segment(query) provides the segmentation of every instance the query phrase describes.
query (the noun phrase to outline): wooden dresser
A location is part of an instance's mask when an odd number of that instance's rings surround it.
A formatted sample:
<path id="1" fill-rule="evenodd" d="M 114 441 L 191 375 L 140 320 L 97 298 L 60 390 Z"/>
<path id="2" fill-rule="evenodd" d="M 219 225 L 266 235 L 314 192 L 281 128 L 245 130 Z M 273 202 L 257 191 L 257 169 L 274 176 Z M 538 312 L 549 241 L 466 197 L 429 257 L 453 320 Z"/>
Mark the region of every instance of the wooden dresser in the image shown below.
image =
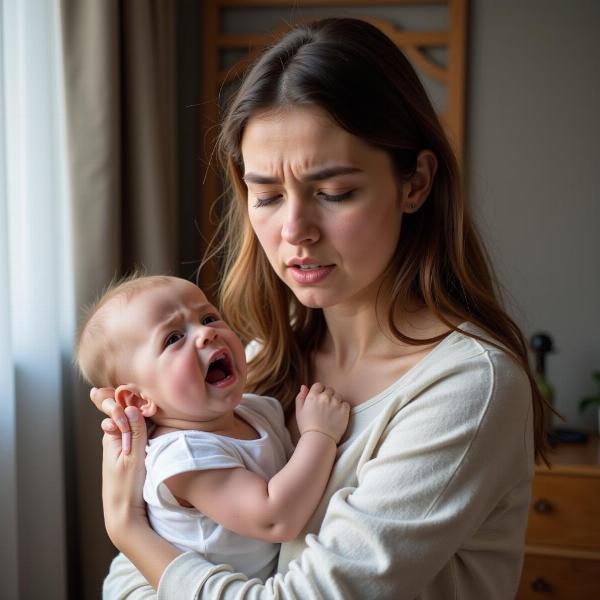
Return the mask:
<path id="1" fill-rule="evenodd" d="M 586 444 L 560 445 L 553 450 L 551 457 L 552 468 L 537 467 L 534 481 L 527 533 L 527 544 L 522 578 L 516 600 L 600 600 L 600 439 L 592 436 Z"/>

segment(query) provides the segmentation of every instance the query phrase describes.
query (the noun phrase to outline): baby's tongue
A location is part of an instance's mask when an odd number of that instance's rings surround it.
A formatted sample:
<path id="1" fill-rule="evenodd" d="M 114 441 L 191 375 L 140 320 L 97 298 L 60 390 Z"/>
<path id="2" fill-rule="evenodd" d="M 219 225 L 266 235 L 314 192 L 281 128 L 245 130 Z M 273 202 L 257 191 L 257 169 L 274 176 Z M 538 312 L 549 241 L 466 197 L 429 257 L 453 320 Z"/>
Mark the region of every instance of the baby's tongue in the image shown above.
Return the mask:
<path id="1" fill-rule="evenodd" d="M 225 378 L 226 376 L 225 372 L 221 369 L 217 367 L 209 369 L 205 380 L 209 383 L 214 383 L 219 381 Z"/>

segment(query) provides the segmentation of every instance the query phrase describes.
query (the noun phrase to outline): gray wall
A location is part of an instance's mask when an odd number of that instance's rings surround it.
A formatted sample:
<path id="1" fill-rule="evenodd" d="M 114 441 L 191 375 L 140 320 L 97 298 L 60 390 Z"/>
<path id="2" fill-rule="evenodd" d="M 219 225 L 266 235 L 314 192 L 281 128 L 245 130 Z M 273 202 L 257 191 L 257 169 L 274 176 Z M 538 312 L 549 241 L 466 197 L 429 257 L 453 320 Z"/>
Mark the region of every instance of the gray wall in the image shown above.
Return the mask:
<path id="1" fill-rule="evenodd" d="M 594 392 L 591 370 L 600 370 L 600 149 L 600 2 L 596 0 L 471 0 L 468 51 L 467 165 L 466 172 L 470 198 L 505 290 L 510 311 L 529 338 L 536 331 L 547 331 L 555 340 L 556 352 L 547 358 L 547 375 L 555 387 L 556 407 L 567 419 L 566 425 L 594 431 L 597 418 L 593 409 L 581 415 L 576 407 L 579 399 Z M 321 16 L 380 16 L 410 28 L 438 29 L 447 27 L 447 12 L 444 6 L 348 8 L 302 8 L 302 0 L 292 9 L 229 9 L 224 16 L 228 31 L 242 31 L 250 27 L 269 28 L 282 21 Z M 437 90 L 428 80 L 424 83 L 438 106 Z"/>
<path id="2" fill-rule="evenodd" d="M 472 0 L 471 7 L 468 92 L 468 178 L 471 196 L 502 281 L 508 291 L 512 312 L 528 336 L 541 329 L 553 335 L 557 351 L 548 358 L 547 373 L 555 388 L 556 406 L 568 420 L 566 425 L 595 431 L 595 411 L 579 414 L 577 400 L 594 392 L 591 370 L 600 370 L 600 32 L 600 3 L 595 0 Z"/>

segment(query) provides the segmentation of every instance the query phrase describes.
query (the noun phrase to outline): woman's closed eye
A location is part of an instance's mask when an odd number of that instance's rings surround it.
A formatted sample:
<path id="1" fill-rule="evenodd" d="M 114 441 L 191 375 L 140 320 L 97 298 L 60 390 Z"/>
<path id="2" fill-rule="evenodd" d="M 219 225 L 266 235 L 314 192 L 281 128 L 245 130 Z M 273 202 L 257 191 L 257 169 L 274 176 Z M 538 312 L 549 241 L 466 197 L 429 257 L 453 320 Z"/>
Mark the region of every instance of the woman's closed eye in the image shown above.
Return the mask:
<path id="1" fill-rule="evenodd" d="M 260 208 L 272 204 L 281 198 L 281 194 L 271 196 L 267 197 L 256 197 L 253 206 L 255 208 Z"/>
<path id="2" fill-rule="evenodd" d="M 339 202 L 350 199 L 353 195 L 355 191 L 354 189 L 342 193 L 334 194 L 328 193 L 324 191 L 319 191 L 316 193 L 316 197 L 327 202 Z M 254 208 L 261 208 L 273 204 L 283 197 L 280 194 L 267 197 L 255 197 Z"/>
<path id="3" fill-rule="evenodd" d="M 340 202 L 351 198 L 355 191 L 354 189 L 342 193 L 336 194 L 331 194 L 324 191 L 320 191 L 316 194 L 318 198 L 322 199 L 328 202 Z"/>

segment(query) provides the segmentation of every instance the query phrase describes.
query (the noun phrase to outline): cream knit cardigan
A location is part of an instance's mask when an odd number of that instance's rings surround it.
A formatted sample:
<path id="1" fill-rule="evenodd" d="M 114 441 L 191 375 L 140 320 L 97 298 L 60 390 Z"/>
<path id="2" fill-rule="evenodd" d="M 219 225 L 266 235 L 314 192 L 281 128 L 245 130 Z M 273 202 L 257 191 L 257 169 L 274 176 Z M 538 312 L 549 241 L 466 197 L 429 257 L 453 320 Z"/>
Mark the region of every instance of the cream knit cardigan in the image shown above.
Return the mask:
<path id="1" fill-rule="evenodd" d="M 455 331 L 389 388 L 353 409 L 347 437 L 339 448 L 337 462 L 322 501 L 299 538 L 282 546 L 277 574 L 265 582 L 250 580 L 224 565 L 212 565 L 196 553 L 182 554 L 167 567 L 159 585 L 158 598 L 166 600 L 208 599 L 351 600 L 508 600 L 514 598 L 521 573 L 525 531 L 533 470 L 533 444 L 531 394 L 526 374 L 502 351 Z M 155 592 L 121 554 L 114 561 L 103 589 L 105 600 L 155 598 Z M 482 334 L 470 324 L 462 324 L 463 329 Z"/>

